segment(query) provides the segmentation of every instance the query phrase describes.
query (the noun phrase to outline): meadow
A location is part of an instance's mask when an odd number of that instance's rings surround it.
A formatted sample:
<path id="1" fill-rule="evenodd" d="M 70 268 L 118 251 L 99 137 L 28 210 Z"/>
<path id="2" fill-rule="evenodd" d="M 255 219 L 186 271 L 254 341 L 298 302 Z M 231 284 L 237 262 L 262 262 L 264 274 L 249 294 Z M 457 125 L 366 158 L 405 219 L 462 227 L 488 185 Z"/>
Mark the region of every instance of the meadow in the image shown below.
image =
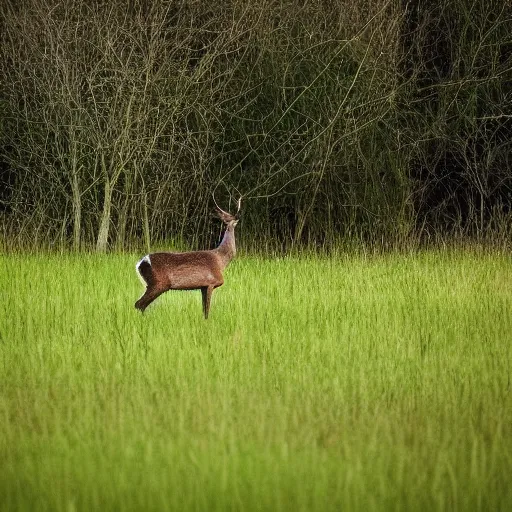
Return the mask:
<path id="1" fill-rule="evenodd" d="M 0 510 L 203 510 L 207 511 L 452 510 L 491 511 L 512 510 L 512 264 L 509 254 L 438 250 L 411 254 L 310 256 L 279 258 L 240 256 L 227 268 L 225 285 L 214 292 L 209 320 L 202 319 L 200 292 L 167 292 L 142 315 L 132 307 L 143 290 L 133 268 L 140 255 L 37 255 L 13 254 L 0 257 Z"/>

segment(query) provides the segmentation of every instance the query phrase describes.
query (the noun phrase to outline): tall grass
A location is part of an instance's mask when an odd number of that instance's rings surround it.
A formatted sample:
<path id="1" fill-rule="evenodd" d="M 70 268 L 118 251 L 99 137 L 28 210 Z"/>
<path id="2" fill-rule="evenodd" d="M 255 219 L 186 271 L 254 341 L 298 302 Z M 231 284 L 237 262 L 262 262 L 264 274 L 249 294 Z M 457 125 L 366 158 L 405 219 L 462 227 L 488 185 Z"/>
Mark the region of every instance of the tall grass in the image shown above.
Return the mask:
<path id="1" fill-rule="evenodd" d="M 0 258 L 0 510 L 509 510 L 512 506 L 512 401 L 511 397 L 512 267 L 508 256 L 430 252 L 408 256 L 261 259 L 240 257 L 228 270 L 224 287 L 214 292 L 210 320 L 202 320 L 199 292 L 171 292 L 159 298 L 143 317 L 132 306 L 142 291 L 134 272 L 135 256 L 37 256 L 13 255 Z"/>

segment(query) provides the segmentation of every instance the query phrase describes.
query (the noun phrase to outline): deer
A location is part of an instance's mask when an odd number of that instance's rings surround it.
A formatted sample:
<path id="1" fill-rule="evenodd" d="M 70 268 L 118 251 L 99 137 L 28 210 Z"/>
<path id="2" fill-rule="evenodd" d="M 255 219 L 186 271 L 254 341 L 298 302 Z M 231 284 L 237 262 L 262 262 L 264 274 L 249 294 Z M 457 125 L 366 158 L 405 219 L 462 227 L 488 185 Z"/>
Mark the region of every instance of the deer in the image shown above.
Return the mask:
<path id="1" fill-rule="evenodd" d="M 146 288 L 144 294 L 135 302 L 135 308 L 143 313 L 150 304 L 162 294 L 170 290 L 195 290 L 200 289 L 202 294 L 202 305 L 204 318 L 208 320 L 212 291 L 224 284 L 223 272 L 236 254 L 235 235 L 234 231 L 238 222 L 241 202 L 240 197 L 236 215 L 230 214 L 216 205 L 216 213 L 226 227 L 221 243 L 215 249 L 186 252 L 158 252 L 145 255 L 136 265 L 136 270 Z"/>

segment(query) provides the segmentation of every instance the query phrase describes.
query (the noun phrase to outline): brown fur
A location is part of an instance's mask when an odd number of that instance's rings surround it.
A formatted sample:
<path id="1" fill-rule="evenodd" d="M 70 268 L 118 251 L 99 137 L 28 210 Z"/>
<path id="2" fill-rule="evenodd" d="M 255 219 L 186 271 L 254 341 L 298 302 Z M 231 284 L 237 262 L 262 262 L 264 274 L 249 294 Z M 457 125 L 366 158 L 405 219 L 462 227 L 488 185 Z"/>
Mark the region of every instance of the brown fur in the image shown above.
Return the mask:
<path id="1" fill-rule="evenodd" d="M 224 283 L 223 274 L 224 270 L 236 253 L 234 229 L 238 221 L 230 214 L 219 210 L 219 216 L 227 225 L 222 242 L 216 249 L 190 252 L 178 253 L 163 252 L 150 254 L 141 260 L 137 267 L 138 272 L 145 282 L 147 286 L 145 293 L 135 304 L 136 308 L 143 312 L 158 296 L 169 290 L 193 290 L 200 289 L 202 293 L 204 318 L 208 318 L 212 291 Z"/>

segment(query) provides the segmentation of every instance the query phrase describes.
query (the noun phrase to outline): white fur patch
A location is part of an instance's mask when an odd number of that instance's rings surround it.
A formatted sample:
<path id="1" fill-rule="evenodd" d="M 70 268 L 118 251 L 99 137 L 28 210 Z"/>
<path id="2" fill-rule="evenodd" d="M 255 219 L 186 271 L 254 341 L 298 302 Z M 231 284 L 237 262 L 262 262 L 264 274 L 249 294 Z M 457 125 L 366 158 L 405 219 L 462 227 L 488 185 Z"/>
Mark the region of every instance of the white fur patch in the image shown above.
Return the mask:
<path id="1" fill-rule="evenodd" d="M 146 261 L 150 266 L 151 264 L 151 263 L 149 255 L 145 255 L 136 265 L 136 268 L 137 274 L 142 283 L 146 286 L 147 284 L 140 273 L 139 268 L 142 262 Z"/>

